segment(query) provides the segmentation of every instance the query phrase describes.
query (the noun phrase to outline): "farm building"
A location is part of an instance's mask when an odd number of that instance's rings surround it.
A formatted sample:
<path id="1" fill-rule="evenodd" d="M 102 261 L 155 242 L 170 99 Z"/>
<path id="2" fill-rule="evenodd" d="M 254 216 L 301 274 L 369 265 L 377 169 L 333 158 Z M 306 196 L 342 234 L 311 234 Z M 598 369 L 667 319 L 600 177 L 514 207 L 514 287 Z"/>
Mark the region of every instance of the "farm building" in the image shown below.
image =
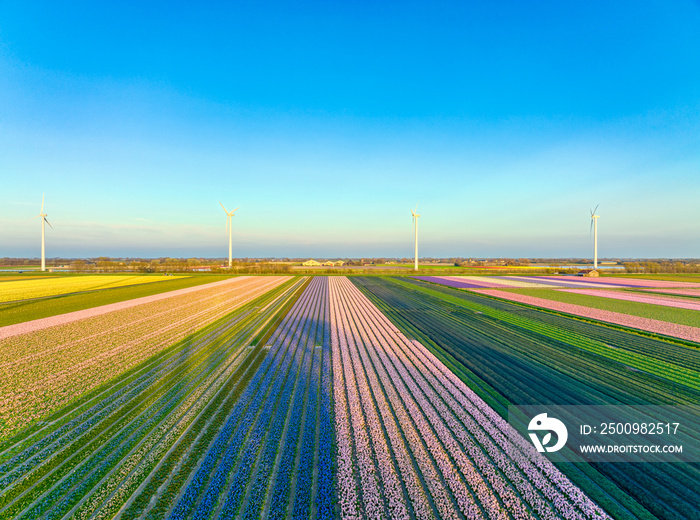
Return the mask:
<path id="1" fill-rule="evenodd" d="M 577 273 L 577 276 L 590 277 L 598 277 L 599 275 L 598 271 L 596 270 L 582 270 Z"/>
<path id="2" fill-rule="evenodd" d="M 316 260 L 310 259 L 305 262 L 302 263 L 303 266 L 319 266 L 322 264 Z"/>

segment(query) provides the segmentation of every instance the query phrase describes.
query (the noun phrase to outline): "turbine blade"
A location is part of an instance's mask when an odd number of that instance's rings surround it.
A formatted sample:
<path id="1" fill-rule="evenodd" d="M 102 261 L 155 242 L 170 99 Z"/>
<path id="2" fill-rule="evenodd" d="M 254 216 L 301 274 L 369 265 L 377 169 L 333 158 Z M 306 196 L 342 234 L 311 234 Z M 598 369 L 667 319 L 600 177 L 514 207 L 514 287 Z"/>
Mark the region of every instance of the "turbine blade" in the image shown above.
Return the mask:
<path id="1" fill-rule="evenodd" d="M 589 235 L 592 234 L 593 228 L 594 220 L 595 219 L 591 218 L 591 222 L 590 227 Z"/>
<path id="2" fill-rule="evenodd" d="M 241 208 L 239 207 L 237 207 L 237 208 L 231 211 L 230 215 L 234 216 L 232 215 L 239 209 Z"/>
<path id="3" fill-rule="evenodd" d="M 218 201 L 220 202 L 220 204 L 226 213 L 228 214 L 228 212 L 224 206 L 221 202 L 222 201 Z"/>
<path id="4" fill-rule="evenodd" d="M 599 204 L 598 204 L 593 211 L 593 213 L 594 215 L 597 210 L 599 206 Z"/>
<path id="5" fill-rule="evenodd" d="M 44 217 L 44 221 L 53 229 L 53 228 L 47 219 Z"/>
<path id="6" fill-rule="evenodd" d="M 44 201 L 45 194 L 42 194 L 42 200 L 41 209 L 40 213 L 43 213 Z"/>

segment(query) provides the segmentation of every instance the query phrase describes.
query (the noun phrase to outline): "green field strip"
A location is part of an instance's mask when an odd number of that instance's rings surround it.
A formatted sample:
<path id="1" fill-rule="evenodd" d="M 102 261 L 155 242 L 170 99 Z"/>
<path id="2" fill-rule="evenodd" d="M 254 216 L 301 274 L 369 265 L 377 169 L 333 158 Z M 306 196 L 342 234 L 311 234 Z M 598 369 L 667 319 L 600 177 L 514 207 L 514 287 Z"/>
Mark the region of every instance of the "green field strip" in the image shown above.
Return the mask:
<path id="1" fill-rule="evenodd" d="M 183 289 L 226 279 L 231 276 L 208 276 L 194 276 L 181 279 L 169 280 L 122 287 L 111 288 L 71 295 L 60 295 L 46 298 L 15 303 L 6 303 L 0 304 L 0 327 L 57 315 L 124 301 L 163 293 L 179 289 Z"/>
<path id="2" fill-rule="evenodd" d="M 683 294 L 668 292 L 664 292 L 664 288 L 649 289 L 645 288 L 628 289 L 622 290 L 622 292 L 635 294 L 639 295 L 650 296 L 669 297 L 680 300 L 684 300 L 696 302 L 700 299 L 700 292 L 697 294 Z M 668 287 L 668 291 L 672 291 L 676 289 Z"/>
<path id="3" fill-rule="evenodd" d="M 565 303 L 573 304 L 591 308 L 645 318 L 694 327 L 700 327 L 700 312 L 696 310 L 665 306 L 661 304 L 655 304 L 621 300 L 580 293 L 573 293 L 551 289 L 508 289 L 509 292 Z M 657 295 L 659 293 L 644 293 Z"/>
<path id="4" fill-rule="evenodd" d="M 567 334 L 577 335 L 602 333 L 610 343 L 620 348 L 620 344 L 639 342 L 639 351 L 645 350 L 662 358 L 670 351 L 670 355 L 697 356 L 697 350 L 587 323 L 508 304 L 501 300 L 491 299 L 443 287 L 431 294 L 415 290 L 416 282 L 401 282 L 395 279 L 358 279 L 354 281 L 402 331 L 420 341 L 431 350 L 438 349 L 437 357 L 448 361 L 449 369 L 461 364 L 464 369 L 455 371 L 463 381 L 505 418 L 509 402 L 526 404 L 527 392 L 513 400 L 513 382 L 524 388 L 534 383 L 513 374 L 512 358 L 502 364 L 492 357 L 477 366 L 459 355 L 455 359 L 452 343 L 457 338 L 468 345 L 474 337 L 454 335 L 455 320 L 465 320 L 483 327 L 495 327 L 499 320 L 471 311 L 458 303 L 445 302 L 440 290 L 465 299 L 478 301 L 502 309 L 512 309 L 513 314 L 520 314 L 554 322 L 558 325 L 566 324 L 577 332 L 566 330 Z M 697 404 L 699 393 L 694 389 L 647 373 L 626 371 L 614 380 L 605 378 L 615 372 L 608 365 L 618 362 L 586 350 L 573 351 L 566 355 L 589 357 L 589 361 L 571 372 L 571 376 L 586 379 L 597 358 L 606 369 L 597 372 L 601 385 L 609 389 L 603 389 L 598 404 L 609 402 L 629 402 L 633 392 L 645 382 L 649 388 L 645 394 L 648 404 L 654 404 L 663 394 L 670 404 L 686 398 Z M 561 467 L 590 496 L 616 518 L 650 518 L 649 510 L 658 513 L 657 509 L 648 498 L 651 494 L 629 496 L 626 491 L 627 486 L 621 476 L 610 473 L 598 474 L 600 465 L 584 465 Z M 645 465 L 652 475 L 651 484 L 668 501 L 675 500 L 679 507 L 668 508 L 665 518 L 683 518 L 682 513 L 693 507 L 693 493 L 683 492 L 682 482 L 690 483 L 700 481 L 700 467 L 696 465 L 685 465 L 682 471 L 674 465 Z M 543 336 L 538 332 L 529 332 L 517 324 L 501 323 L 500 331 L 484 337 L 494 347 L 498 346 L 496 339 L 510 329 L 512 346 L 524 347 L 521 342 L 539 337 L 546 342 L 539 348 L 549 348 L 548 343 L 552 341 L 553 354 L 557 353 L 556 344 L 563 345 L 560 340 Z M 558 382 L 547 375 L 546 385 L 536 384 L 536 403 L 549 402 L 540 391 L 552 387 L 557 390 L 550 396 L 554 403 L 563 398 L 558 392 L 571 383 Z M 567 369 L 567 363 L 561 362 L 549 368 L 550 374 Z M 538 363 L 539 355 L 522 357 L 534 368 L 533 363 Z M 494 369 L 509 376 L 494 378 Z M 444 307 L 450 311 L 434 312 L 433 307 Z M 472 354 L 489 352 L 481 347 Z M 579 399 L 576 390 L 569 398 Z M 676 389 L 686 396 L 675 396 Z"/>

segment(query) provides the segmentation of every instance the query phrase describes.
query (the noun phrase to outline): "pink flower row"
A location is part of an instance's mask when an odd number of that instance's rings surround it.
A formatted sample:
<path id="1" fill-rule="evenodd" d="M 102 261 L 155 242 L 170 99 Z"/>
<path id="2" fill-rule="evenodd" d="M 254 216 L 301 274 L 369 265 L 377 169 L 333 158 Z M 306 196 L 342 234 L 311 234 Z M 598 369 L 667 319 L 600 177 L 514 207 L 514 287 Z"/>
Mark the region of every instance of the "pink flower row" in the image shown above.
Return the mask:
<path id="1" fill-rule="evenodd" d="M 577 294 L 582 294 L 626 301 L 645 303 L 670 307 L 694 310 L 700 310 L 700 301 L 696 302 L 681 298 L 665 297 L 660 296 L 644 295 L 636 293 L 614 291 L 610 290 L 582 289 L 562 289 L 561 292 L 567 292 Z"/>
<path id="2" fill-rule="evenodd" d="M 638 317 L 616 312 L 596 309 L 589 307 L 550 300 L 503 291 L 474 289 L 473 292 L 494 296 L 508 300 L 575 315 L 594 319 L 646 331 L 680 338 L 700 343 L 700 328 L 647 318 Z"/>
<path id="3" fill-rule="evenodd" d="M 700 288 L 673 288 L 661 289 L 656 288 L 652 289 L 647 289 L 648 292 L 658 292 L 662 293 L 683 295 L 700 297 Z"/>
<path id="4" fill-rule="evenodd" d="M 664 280 L 643 279 L 633 278 L 607 277 L 593 278 L 586 278 L 584 283 L 599 284 L 618 284 L 623 286 L 648 287 L 668 288 L 677 287 L 700 288 L 700 283 Z M 556 276 L 544 276 L 543 279 L 559 280 L 566 279 L 566 277 Z"/>

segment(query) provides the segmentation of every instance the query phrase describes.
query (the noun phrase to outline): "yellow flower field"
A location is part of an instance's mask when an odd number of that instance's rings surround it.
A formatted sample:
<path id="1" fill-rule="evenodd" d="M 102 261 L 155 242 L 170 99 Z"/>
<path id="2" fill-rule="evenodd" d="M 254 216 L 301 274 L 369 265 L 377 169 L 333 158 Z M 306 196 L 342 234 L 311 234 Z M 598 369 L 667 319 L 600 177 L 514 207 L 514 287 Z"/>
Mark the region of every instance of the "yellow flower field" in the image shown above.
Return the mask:
<path id="1" fill-rule="evenodd" d="M 90 275 L 88 276 L 53 277 L 37 279 L 7 281 L 0 284 L 0 303 L 53 296 L 78 292 L 90 291 L 169 280 L 173 280 L 173 277 L 126 275 Z"/>

